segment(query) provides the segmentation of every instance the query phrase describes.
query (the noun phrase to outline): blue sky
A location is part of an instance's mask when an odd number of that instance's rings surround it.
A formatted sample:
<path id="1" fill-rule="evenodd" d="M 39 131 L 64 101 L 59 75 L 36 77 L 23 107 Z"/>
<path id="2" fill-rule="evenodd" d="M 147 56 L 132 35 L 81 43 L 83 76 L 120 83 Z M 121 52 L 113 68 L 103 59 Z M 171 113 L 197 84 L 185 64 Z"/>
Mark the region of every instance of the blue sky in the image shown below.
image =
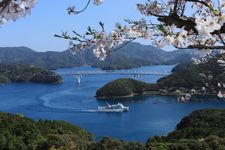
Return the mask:
<path id="1" fill-rule="evenodd" d="M 85 0 L 71 0 L 40 0 L 36 6 L 33 10 L 31 15 L 24 18 L 20 19 L 15 22 L 9 22 L 4 25 L 0 30 L 1 39 L 0 44 L 1 47 L 6 46 L 26 46 L 31 48 L 37 51 L 61 51 L 67 49 L 68 45 L 68 41 L 61 39 L 55 38 L 53 34 L 61 33 L 61 31 L 70 31 L 75 30 L 84 33 L 87 26 L 97 27 L 99 21 L 103 21 L 108 31 L 112 30 L 116 22 L 123 22 L 123 19 L 128 18 L 133 19 L 137 19 L 142 17 L 136 9 L 136 3 L 144 1 L 142 0 L 104 0 L 104 3 L 100 6 L 90 5 L 86 11 L 81 14 L 77 15 L 67 15 L 66 8 L 70 5 L 75 4 L 77 8 L 82 8 L 86 4 Z M 150 44 L 150 41 L 140 41 L 145 44 Z"/>

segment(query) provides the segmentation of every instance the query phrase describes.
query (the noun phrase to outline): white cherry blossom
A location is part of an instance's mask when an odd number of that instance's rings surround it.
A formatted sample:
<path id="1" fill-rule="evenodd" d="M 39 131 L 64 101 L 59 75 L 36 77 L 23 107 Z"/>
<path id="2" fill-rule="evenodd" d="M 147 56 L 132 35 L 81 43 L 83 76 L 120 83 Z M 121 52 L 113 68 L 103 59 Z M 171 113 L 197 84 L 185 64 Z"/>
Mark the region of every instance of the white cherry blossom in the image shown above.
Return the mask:
<path id="1" fill-rule="evenodd" d="M 29 15 L 31 12 L 31 10 L 37 2 L 36 0 L 11 0 L 7 1 L 1 1 L 0 4 L 3 7 L 0 7 L 0 26 L 7 22 L 8 21 L 12 20 L 15 21 L 20 18 Z"/>
<path id="2" fill-rule="evenodd" d="M 104 0 L 94 0 L 93 4 L 94 3 L 96 5 L 101 5 L 103 1 Z"/>

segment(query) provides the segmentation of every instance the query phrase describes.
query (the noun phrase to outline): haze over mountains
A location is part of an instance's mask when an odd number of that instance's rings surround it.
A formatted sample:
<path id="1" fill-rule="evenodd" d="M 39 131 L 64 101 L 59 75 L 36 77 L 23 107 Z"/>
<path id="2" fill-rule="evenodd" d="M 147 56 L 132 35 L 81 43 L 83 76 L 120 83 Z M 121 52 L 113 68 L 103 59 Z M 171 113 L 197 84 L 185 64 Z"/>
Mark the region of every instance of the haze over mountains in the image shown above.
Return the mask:
<path id="1" fill-rule="evenodd" d="M 194 55 L 198 57 L 200 54 L 193 54 L 193 50 L 179 50 L 168 52 L 162 50 L 151 46 L 142 45 L 138 43 L 132 43 L 114 52 L 104 61 L 99 61 L 94 55 L 91 49 L 84 52 L 76 54 L 77 55 L 72 55 L 68 50 L 60 52 L 55 51 L 43 52 L 37 52 L 29 48 L 25 47 L 4 47 L 0 48 L 0 63 L 9 64 L 16 63 L 29 64 L 44 67 L 49 69 L 66 68 L 80 66 L 88 65 L 96 67 L 99 67 L 103 69 L 116 69 L 131 68 L 148 65 L 174 64 L 182 63 L 186 63 L 190 61 L 192 56 Z"/>

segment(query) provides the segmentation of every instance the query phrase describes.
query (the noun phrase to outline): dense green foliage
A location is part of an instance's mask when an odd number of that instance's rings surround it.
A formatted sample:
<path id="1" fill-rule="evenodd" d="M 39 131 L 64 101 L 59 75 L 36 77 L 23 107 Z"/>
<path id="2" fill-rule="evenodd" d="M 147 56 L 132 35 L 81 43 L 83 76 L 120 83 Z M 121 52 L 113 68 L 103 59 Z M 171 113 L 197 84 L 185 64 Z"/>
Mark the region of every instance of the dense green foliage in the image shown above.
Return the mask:
<path id="1" fill-rule="evenodd" d="M 175 90 L 178 90 L 185 93 L 189 92 L 193 89 L 199 94 L 204 94 L 202 93 L 211 94 L 217 94 L 218 92 L 218 83 L 224 83 L 225 81 L 225 76 L 224 78 L 225 71 L 224 67 L 219 66 L 219 65 L 216 61 L 216 59 L 211 59 L 208 63 L 196 65 L 187 64 L 185 65 L 183 64 L 179 65 L 173 69 L 173 73 L 170 75 L 166 77 L 162 78 L 157 81 L 157 86 L 166 93 L 172 93 L 177 91 Z M 205 90 L 202 89 L 204 86 Z"/>
<path id="2" fill-rule="evenodd" d="M 92 49 L 73 55 L 69 51 L 55 52 L 52 51 L 48 52 L 36 52 L 28 48 L 24 47 L 17 47 L 13 48 L 10 47 L 0 48 L 0 62 L 3 63 L 11 63 L 9 64 L 18 63 L 29 64 L 47 68 L 50 69 L 73 67 L 85 65 L 89 65 L 106 69 L 113 69 L 132 68 L 141 66 L 146 65 L 169 64 L 174 64 L 187 62 L 191 61 L 192 51 L 180 51 L 166 52 L 162 50 L 156 48 L 152 46 L 147 46 L 136 43 L 130 43 L 130 44 L 113 53 L 104 61 L 99 61 L 93 54 Z"/>
<path id="3" fill-rule="evenodd" d="M 146 145 L 149 149 L 154 150 L 158 149 L 167 150 L 224 150 L 225 148 L 225 133 L 224 129 L 225 125 L 225 109 L 205 109 L 207 110 L 202 110 L 196 111 L 192 113 L 188 116 L 182 119 L 181 121 L 177 126 L 176 130 L 171 133 L 167 136 L 163 137 L 158 137 L 150 138 L 147 143 Z"/>
<path id="4" fill-rule="evenodd" d="M 135 142 L 126 142 L 122 140 L 115 140 L 111 138 L 107 137 L 104 138 L 98 142 L 97 143 L 93 143 L 89 148 L 91 149 L 89 150 L 146 150 L 146 148 L 144 144 L 143 143 Z"/>
<path id="5" fill-rule="evenodd" d="M 41 149 L 43 150 L 52 148 L 75 149 L 87 149 L 88 144 L 93 140 L 91 134 L 85 131 L 80 128 L 67 123 L 62 121 L 55 121 L 41 120 L 36 122 L 28 118 L 24 117 L 20 115 L 13 115 L 4 113 L 0 113 L 0 150 L 8 150 L 6 149 L 14 150 L 22 150 Z"/>
<path id="6" fill-rule="evenodd" d="M 46 69 L 32 66 L 19 64 L 10 65 L 0 64 L 0 83 L 3 84 L 13 82 L 25 82 L 44 83 L 58 83 L 62 82 L 62 78 L 54 73 L 54 72 L 47 70 Z"/>
<path id="7" fill-rule="evenodd" d="M 107 84 L 100 89 L 96 92 L 96 97 L 101 98 L 115 97 L 128 96 L 139 95 L 143 94 L 147 91 L 152 90 L 154 87 L 155 86 L 144 82 L 143 82 L 132 79 L 124 78 L 120 79 L 118 79 L 111 82 Z"/>
<path id="8" fill-rule="evenodd" d="M 221 137 L 225 137 L 225 110 L 223 109 L 210 109 L 206 110 L 202 110 L 196 111 L 192 113 L 188 116 L 182 119 L 180 123 L 177 126 L 177 130 L 170 134 L 169 135 L 168 137 L 170 138 L 177 139 L 181 138 L 190 139 L 196 139 L 208 137 L 208 136 L 213 135 Z"/>
<path id="9" fill-rule="evenodd" d="M 191 63 L 183 63 L 176 65 L 172 70 L 173 73 L 178 72 L 184 71 L 185 70 L 193 66 L 193 64 Z"/>
<path id="10" fill-rule="evenodd" d="M 54 121 L 44 120 L 34 121 L 21 115 L 13 115 L 4 113 L 0 113 L 0 150 L 28 150 L 32 149 L 51 150 L 118 150 L 224 150 L 225 146 L 225 109 L 206 109 L 193 112 L 188 116 L 182 119 L 180 123 L 177 126 L 176 130 L 166 136 L 149 138 L 146 144 L 135 142 L 126 142 L 122 140 L 116 140 L 106 137 L 98 142 L 92 141 L 92 136 L 89 132 L 85 131 L 78 127 L 62 121 Z"/>

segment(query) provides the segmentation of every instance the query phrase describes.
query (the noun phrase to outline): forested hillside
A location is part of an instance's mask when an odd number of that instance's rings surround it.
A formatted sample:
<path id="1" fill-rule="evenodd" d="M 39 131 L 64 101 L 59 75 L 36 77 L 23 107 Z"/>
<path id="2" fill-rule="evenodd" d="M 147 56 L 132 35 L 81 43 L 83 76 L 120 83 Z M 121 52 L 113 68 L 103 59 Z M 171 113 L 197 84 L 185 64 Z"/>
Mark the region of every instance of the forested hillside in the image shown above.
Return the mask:
<path id="1" fill-rule="evenodd" d="M 28 150 L 32 149 L 37 150 L 41 149 L 42 150 L 91 150 L 223 150 L 225 146 L 225 134 L 224 130 L 225 124 L 225 109 L 207 109 L 194 112 L 181 120 L 174 131 L 165 136 L 149 138 L 146 144 L 138 142 L 126 142 L 122 140 L 116 140 L 108 137 L 104 138 L 98 142 L 94 141 L 92 134 L 78 127 L 62 121 L 54 121 L 44 120 L 34 121 L 21 115 L 15 115 L 4 113 L 0 113 L 0 126 L 1 130 L 0 135 L 0 150 L 14 149 L 21 150 Z"/>
<path id="2" fill-rule="evenodd" d="M 142 45 L 138 43 L 132 43 L 114 52 L 104 61 L 99 61 L 94 55 L 92 49 L 73 55 L 68 51 L 56 52 L 58 51 L 41 52 L 37 52 L 33 50 L 26 47 L 4 47 L 0 48 L 0 63 L 18 63 L 29 64 L 47 68 L 50 69 L 64 68 L 71 67 L 87 65 L 98 67 L 105 69 L 115 69 L 132 68 L 141 66 L 146 65 L 155 65 L 185 63 L 190 61 L 192 56 L 197 54 L 193 54 L 193 50 L 180 50 L 169 52 L 164 51 L 155 47 Z"/>
<path id="3" fill-rule="evenodd" d="M 53 72 L 44 68 L 32 66 L 32 65 L 13 64 L 8 65 L 0 64 L 0 84 L 13 83 L 31 82 L 36 83 L 61 83 L 62 81 L 62 77 Z"/>

